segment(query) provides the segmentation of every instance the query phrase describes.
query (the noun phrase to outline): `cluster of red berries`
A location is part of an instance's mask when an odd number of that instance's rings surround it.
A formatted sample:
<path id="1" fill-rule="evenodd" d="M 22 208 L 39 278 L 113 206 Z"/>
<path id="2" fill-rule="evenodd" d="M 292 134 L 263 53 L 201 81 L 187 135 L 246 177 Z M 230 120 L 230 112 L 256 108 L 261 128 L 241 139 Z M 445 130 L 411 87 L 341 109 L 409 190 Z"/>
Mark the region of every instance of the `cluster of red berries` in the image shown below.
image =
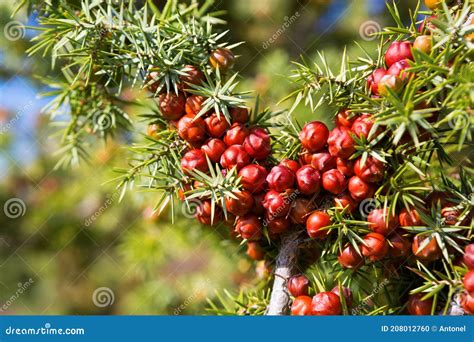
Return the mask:
<path id="1" fill-rule="evenodd" d="M 287 285 L 288 291 L 294 298 L 291 308 L 291 314 L 300 316 L 317 315 L 338 315 L 342 314 L 343 308 L 343 303 L 345 303 L 346 307 L 350 308 L 352 304 L 352 292 L 349 288 L 336 286 L 330 291 L 326 291 L 317 293 L 313 297 L 309 296 L 309 279 L 304 275 L 297 275 L 290 278 Z"/>
<path id="2" fill-rule="evenodd" d="M 351 308 L 353 300 L 351 288 L 335 286 L 331 291 L 322 292 L 318 293 L 312 297 L 309 296 L 310 283 L 308 279 L 305 275 L 295 275 L 288 280 L 287 288 L 291 296 L 294 297 L 291 308 L 291 315 L 338 315 L 342 313 L 343 302 L 348 309 Z M 470 244 L 465 247 L 465 251 L 462 262 L 468 269 L 468 272 L 464 275 L 463 282 L 464 291 L 459 295 L 459 303 L 466 314 L 474 314 L 474 244 Z M 429 315 L 433 313 L 433 297 L 425 298 L 426 293 L 421 292 L 409 296 L 407 303 L 406 310 L 411 315 Z M 342 296 L 339 290 L 342 289 Z"/>
<path id="3" fill-rule="evenodd" d="M 364 244 L 360 244 L 359 249 L 362 253 L 361 256 L 353 245 L 347 244 L 339 255 L 338 260 L 342 267 L 352 269 L 356 269 L 364 264 L 364 257 L 366 257 L 371 261 L 375 261 L 380 260 L 387 256 L 394 258 L 408 258 L 412 253 L 415 258 L 424 263 L 429 263 L 437 260 L 441 258 L 442 252 L 435 237 L 427 235 L 419 235 L 413 236 L 399 228 L 419 226 L 426 226 L 416 208 L 405 209 L 404 207 L 397 216 L 387 212 L 387 209 L 375 209 L 370 212 L 367 218 L 368 226 L 372 232 L 363 237 Z M 457 224 L 461 213 L 453 204 L 443 200 L 441 214 L 445 225 L 451 226 Z M 427 199 L 428 204 L 436 204 L 440 199 L 441 193 Z"/>
<path id="4" fill-rule="evenodd" d="M 324 239 L 330 233 L 331 217 L 325 210 L 317 210 L 317 203 L 323 198 L 328 196 L 334 199 L 334 207 L 353 211 L 361 200 L 372 197 L 376 188 L 376 184 L 382 180 L 385 168 L 384 164 L 373 158 L 369 158 L 363 163 L 361 159 L 349 160 L 355 151 L 355 142 L 352 135 L 368 137 L 373 125 L 372 117 L 366 114 L 349 117 L 347 110 L 338 114 L 337 126 L 331 132 L 324 123 L 317 121 L 307 123 L 298 135 L 302 149 L 298 160 L 284 159 L 277 165 L 271 167 L 253 164 L 242 167 L 239 172 L 243 189 L 238 195 L 238 200 L 230 199 L 226 201 L 227 211 L 237 216 L 236 223 L 236 232 L 243 238 L 249 240 L 248 253 L 252 258 L 259 260 L 264 257 L 264 253 L 257 241 L 262 238 L 262 230 L 266 229 L 269 237 L 273 238 L 288 230 L 291 225 L 304 225 L 308 235 L 314 239 Z M 243 204 L 249 204 L 243 209 Z"/>
<path id="5" fill-rule="evenodd" d="M 354 135 L 368 137 L 373 125 L 372 117 L 366 114 L 349 117 L 348 111 L 342 111 L 338 116 L 337 127 L 331 132 L 324 123 L 315 121 L 305 125 L 299 135 L 302 151 L 299 160 L 284 159 L 277 165 L 269 165 L 267 158 L 271 152 L 270 136 L 266 130 L 260 127 L 252 127 L 248 124 L 249 114 L 247 109 L 238 107 L 228 109 L 231 118 L 230 122 L 222 115 L 212 112 L 197 116 L 206 98 L 198 95 L 187 94 L 185 89 L 188 84 L 200 85 L 203 80 L 203 73 L 195 66 L 187 66 L 187 76 L 183 78 L 179 87 L 180 93 L 163 93 L 158 95 L 158 102 L 161 113 L 177 131 L 180 137 L 187 142 L 189 148 L 182 157 L 181 166 L 184 173 L 189 175 L 192 170 L 208 172 L 208 159 L 213 163 L 218 163 L 224 171 L 235 168 L 241 180 L 242 189 L 225 199 L 227 221 L 233 222 L 237 234 L 248 241 L 248 254 L 255 259 L 263 259 L 264 253 L 259 243 L 265 228 L 270 237 L 275 237 L 289 229 L 291 224 L 305 225 L 309 236 L 318 239 L 324 238 L 328 233 L 324 228 L 331 224 L 329 215 L 323 211 L 314 211 L 314 199 L 327 193 L 335 196 L 335 205 L 342 208 L 349 206 L 352 211 L 358 202 L 373 195 L 376 183 L 383 178 L 384 164 L 373 158 L 368 158 L 363 164 L 360 159 L 349 160 L 355 151 Z M 224 218 L 222 208 L 216 207 L 212 221 L 212 206 L 210 200 L 203 200 L 195 215 L 202 224 L 215 224 Z M 210 59 L 220 65 L 228 65 L 227 58 Z M 198 188 L 201 184 L 196 181 L 185 185 L 185 189 Z M 225 56 L 222 50 L 218 55 Z"/>
<path id="6" fill-rule="evenodd" d="M 232 226 L 234 234 L 247 241 L 247 254 L 254 260 L 265 259 L 264 232 L 273 240 L 293 226 L 303 225 L 310 239 L 322 240 L 331 235 L 332 219 L 327 210 L 320 209 L 323 199 L 330 198 L 334 208 L 352 214 L 361 201 L 372 198 L 387 172 L 385 163 L 372 156 L 365 158 L 356 155 L 356 139 L 372 141 L 381 132 L 375 127 L 372 115 L 351 113 L 343 108 L 336 117 L 335 128 L 331 130 L 321 121 L 308 122 L 299 133 L 301 151 L 298 160 L 284 159 L 276 165 L 270 162 L 271 146 L 270 135 L 265 128 L 249 125 L 249 111 L 240 107 L 228 108 L 230 118 L 212 111 L 199 115 L 207 98 L 185 92 L 189 84 L 200 85 L 204 79 L 203 72 L 194 66 L 187 66 L 187 75 L 182 77 L 178 93 L 160 93 L 157 98 L 160 111 L 188 146 L 181 160 L 182 172 L 191 179 L 194 170 L 209 173 L 209 162 L 219 164 L 224 173 L 236 169 L 242 188 L 224 199 L 225 208 L 217 206 L 213 209 L 210 199 L 202 199 L 195 216 L 202 224 L 213 225 L 223 220 Z M 368 260 L 373 262 L 386 258 L 409 258 L 411 251 L 417 259 L 425 263 L 435 261 L 443 255 L 435 238 L 425 235 L 411 236 L 399 227 L 425 226 L 417 208 L 403 209 L 396 216 L 385 209 L 373 209 L 367 217 L 369 233 L 362 237 L 363 241 L 357 248 L 348 242 L 337 257 L 342 268 L 357 269 Z M 408 60 L 412 59 L 412 47 L 428 52 L 432 44 L 429 36 L 421 36 L 414 42 L 393 42 L 386 52 L 385 61 L 388 69 L 376 69 L 368 79 L 368 87 L 374 96 L 385 95 L 388 87 L 395 91 L 407 76 L 405 69 L 409 67 Z M 312 298 L 308 296 L 309 283 L 306 277 L 298 276 L 289 281 L 289 291 L 295 298 L 291 309 L 294 315 L 318 315 L 341 314 L 343 302 L 349 307 L 352 301 L 351 289 L 343 288 L 344 301 L 340 301 L 339 286 L 330 291 L 318 293 Z M 210 65 L 225 70 L 232 66 L 235 58 L 229 49 L 218 49 L 211 54 Z M 422 295 L 418 294 L 409 297 L 408 311 L 413 314 L 426 314 L 432 307 L 430 299 L 422 300 Z M 442 213 L 446 226 L 457 224 L 460 213 L 452 204 L 444 201 Z M 463 299 L 468 312 L 473 310 L 473 270 L 465 276 L 465 293 Z M 184 183 L 183 189 L 197 189 L 203 186 L 198 180 Z M 153 135 L 159 127 L 150 124 L 149 134 Z M 436 203 L 443 199 L 438 196 L 430 201 Z M 184 201 L 186 193 L 182 192 L 179 197 Z"/>
<path id="7" fill-rule="evenodd" d="M 259 243 L 265 228 L 270 238 L 275 237 L 289 229 L 291 224 L 305 225 L 309 236 L 318 239 L 324 238 L 328 233 L 324 228 L 331 224 L 329 215 L 323 211 L 314 211 L 316 198 L 328 193 L 335 197 L 335 205 L 342 208 L 349 206 L 353 211 L 358 201 L 373 196 L 375 185 L 383 176 L 384 165 L 371 157 L 363 163 L 359 160 L 348 160 L 355 151 L 355 143 L 351 135 L 368 137 L 374 123 L 370 115 L 349 116 L 348 111 L 343 111 L 338 115 L 337 126 L 331 133 L 325 124 L 317 121 L 306 124 L 299 135 L 302 151 L 298 160 L 283 159 L 278 165 L 270 165 L 267 159 L 271 152 L 270 136 L 265 129 L 248 125 L 249 115 L 247 109 L 237 107 L 228 109 L 231 118 L 230 123 L 224 116 L 211 112 L 198 116 L 206 99 L 198 95 L 187 94 L 185 89 L 188 84 L 200 85 L 203 80 L 203 73 L 195 66 L 187 66 L 187 74 L 179 85 L 180 93 L 163 93 L 158 95 L 158 103 L 161 113 L 177 131 L 180 137 L 188 143 L 189 148 L 182 157 L 181 166 L 184 173 L 189 175 L 192 170 L 208 172 L 208 159 L 213 163 L 218 163 L 225 170 L 236 169 L 243 189 L 224 199 L 228 221 L 233 222 L 237 234 L 248 241 L 248 254 L 255 259 L 263 259 L 264 253 Z M 215 208 L 213 221 L 211 200 L 203 200 L 195 215 L 203 224 L 214 224 L 223 219 L 223 208 Z M 227 58 L 210 59 L 222 66 L 228 66 Z M 201 184 L 196 181 L 185 185 L 185 189 L 198 188 Z M 153 126 L 148 130 L 151 135 L 157 128 Z M 218 55 L 225 56 L 222 50 Z"/>
<path id="8" fill-rule="evenodd" d="M 336 117 L 336 127 L 330 132 L 322 122 L 311 122 L 305 125 L 299 136 L 303 151 L 299 161 L 303 165 L 296 173 L 297 188 L 302 195 L 313 195 L 323 191 L 333 195 L 335 207 L 352 213 L 361 201 L 373 197 L 376 189 L 386 173 L 386 165 L 381 161 L 371 156 L 364 160 L 360 157 L 354 159 L 355 147 L 354 137 L 370 140 L 379 134 L 378 129 L 373 129 L 374 121 L 370 114 L 355 115 L 343 109 Z M 416 208 L 402 209 L 399 214 L 389 213 L 387 209 L 378 208 L 371 211 L 367 217 L 368 228 L 373 231 L 362 237 L 363 242 L 356 247 L 348 242 L 339 254 L 338 260 L 343 268 L 356 269 L 360 267 L 368 260 L 372 262 L 385 259 L 409 258 L 412 252 L 416 259 L 424 263 L 434 262 L 442 257 L 442 252 L 435 237 L 421 234 L 413 237 L 399 227 L 426 226 Z M 396 92 L 408 75 L 403 71 L 409 67 L 408 60 L 412 60 L 412 49 L 419 49 L 428 54 L 431 49 L 431 38 L 427 36 L 419 36 L 414 44 L 407 42 L 393 42 L 384 55 L 388 69 L 376 69 L 368 79 L 368 87 L 374 96 L 387 95 L 387 87 Z M 296 314 L 316 314 L 314 307 L 320 305 L 327 307 L 329 313 L 337 314 L 341 312 L 338 299 L 331 300 L 331 295 L 325 292 L 312 298 L 293 294 L 296 298 L 292 310 Z M 306 222 L 306 228 L 309 236 L 316 239 L 325 239 L 330 233 L 331 217 L 327 212 L 309 210 Z M 435 194 L 426 200 L 428 205 L 441 202 L 442 206 L 441 214 L 445 225 L 458 225 L 460 213 L 453 203 L 448 203 L 441 194 Z M 427 307 L 431 311 L 432 303 L 429 299 L 421 300 L 423 295 L 418 294 L 410 297 L 408 305 L 411 314 L 426 314 Z"/>
<path id="9" fill-rule="evenodd" d="M 368 77 L 367 82 L 369 89 L 374 96 L 387 95 L 389 89 L 396 93 L 401 89 L 404 83 L 410 76 L 406 69 L 410 68 L 409 60 L 413 60 L 412 48 L 428 54 L 431 52 L 432 46 L 432 38 L 428 35 L 421 35 L 416 38 L 414 42 L 404 41 L 394 41 L 385 52 L 385 62 L 387 69 L 383 68 L 378 68 Z"/>
<path id="10" fill-rule="evenodd" d="M 363 137 L 368 138 L 374 124 L 372 116 L 368 114 L 352 115 L 346 110 L 342 110 L 336 117 L 336 127 L 331 131 L 321 122 L 311 122 L 305 125 L 299 135 L 303 151 L 299 161 L 304 165 L 297 173 L 297 179 L 298 189 L 301 193 L 313 195 L 322 190 L 334 197 L 334 206 L 350 213 L 354 211 L 360 201 L 373 197 L 377 183 L 383 179 L 385 168 L 384 164 L 375 158 L 369 157 L 364 162 L 361 158 L 351 159 L 356 150 L 354 137 Z M 327 212 L 317 211 L 308 216 L 306 227 L 309 236 L 320 240 L 330 233 L 326 228 L 332 224 Z"/>
<path id="11" fill-rule="evenodd" d="M 157 98 L 158 106 L 163 117 L 168 120 L 170 127 L 174 127 L 177 131 L 179 136 L 187 143 L 188 148 L 182 157 L 181 164 L 182 171 L 191 179 L 192 172 L 197 170 L 205 173 L 209 171 L 208 159 L 212 164 L 219 164 L 224 172 L 235 168 L 241 178 L 242 190 L 235 193 L 233 197 L 225 197 L 225 202 L 228 222 L 235 223 L 235 230 L 245 239 L 251 241 L 260 240 L 262 223 L 259 217 L 263 212 L 262 204 L 267 174 L 267 169 L 263 166 L 271 152 L 270 136 L 265 128 L 249 126 L 249 114 L 248 109 L 239 107 L 228 108 L 230 118 L 212 111 L 198 115 L 201 111 L 206 98 L 202 96 L 190 94 L 184 90 L 192 85 L 201 85 L 204 80 L 204 73 L 195 66 L 190 65 L 186 67 L 186 76 L 182 76 L 181 81 L 178 85 L 179 93 L 160 93 Z M 213 217 L 211 200 L 203 200 L 197 209 L 196 218 L 203 224 L 213 225 L 224 219 L 222 208 L 216 207 Z M 211 66 L 223 72 L 232 67 L 235 57 L 229 49 L 220 48 L 211 53 L 209 61 Z M 196 181 L 184 184 L 183 188 L 187 190 L 199 188 L 203 185 Z M 148 134 L 153 136 L 160 127 L 153 123 L 148 129 Z M 158 90 L 149 78 L 148 87 L 151 92 Z M 186 199 L 184 190 L 180 194 L 181 200 Z"/>
<path id="12" fill-rule="evenodd" d="M 424 21 L 420 24 L 418 28 L 418 32 L 423 33 L 425 32 L 430 33 L 433 28 L 435 28 L 435 25 L 433 25 L 432 20 L 437 18 L 436 14 L 432 14 L 432 15 L 424 19 Z M 442 2 L 446 3 L 449 6 L 457 2 L 453 0 L 425 0 L 425 6 L 434 11 L 438 9 L 442 6 Z M 474 33 L 471 32 L 463 36 L 472 43 L 474 43 Z M 471 14 L 468 19 L 463 25 L 474 25 L 474 16 Z"/>
<path id="13" fill-rule="evenodd" d="M 208 172 L 208 159 L 213 163 L 218 163 L 224 171 L 235 168 L 241 181 L 242 189 L 225 199 L 227 221 L 233 222 L 237 234 L 248 241 L 248 254 L 255 259 L 262 259 L 264 255 L 262 248 L 256 241 L 260 240 L 265 228 L 270 237 L 276 237 L 287 230 L 291 224 L 305 225 L 310 238 L 322 239 L 330 232 L 325 228 L 331 225 L 331 218 L 325 211 L 315 210 L 315 198 L 321 198 L 325 193 L 334 196 L 334 206 L 353 211 L 359 201 L 373 196 L 377 183 L 382 180 L 385 168 L 383 163 L 371 157 L 363 162 L 360 158 L 353 160 L 349 159 L 355 151 L 355 143 L 353 136 L 368 138 L 373 125 L 373 118 L 367 114 L 350 116 L 348 111 L 342 110 L 337 117 L 336 127 L 331 132 L 324 123 L 316 121 L 306 124 L 299 135 L 302 151 L 298 160 L 283 159 L 278 165 L 269 165 L 267 158 L 271 152 L 270 136 L 266 130 L 260 127 L 252 127 L 248 124 L 249 114 L 247 109 L 238 107 L 229 108 L 230 122 L 224 116 L 211 112 L 198 116 L 206 99 L 197 95 L 183 93 L 165 93 L 158 95 L 158 101 L 161 113 L 177 130 L 180 137 L 188 143 L 189 148 L 182 157 L 181 166 L 184 173 L 189 175 L 194 170 Z M 213 219 L 211 200 L 203 200 L 195 215 L 202 224 L 215 224 L 224 218 L 222 208 L 215 207 Z M 188 66 L 188 76 L 183 79 L 183 89 L 185 84 L 200 84 L 203 79 L 202 72 L 194 66 Z M 184 185 L 186 189 L 199 188 L 199 181 Z"/>

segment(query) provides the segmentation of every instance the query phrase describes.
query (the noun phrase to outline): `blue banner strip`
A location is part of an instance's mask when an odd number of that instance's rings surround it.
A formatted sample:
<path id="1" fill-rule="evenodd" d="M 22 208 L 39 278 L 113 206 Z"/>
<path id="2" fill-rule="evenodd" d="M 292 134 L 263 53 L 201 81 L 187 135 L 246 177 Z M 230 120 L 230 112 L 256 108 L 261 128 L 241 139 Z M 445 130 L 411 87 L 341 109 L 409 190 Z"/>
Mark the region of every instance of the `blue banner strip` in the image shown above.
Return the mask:
<path id="1" fill-rule="evenodd" d="M 233 341 L 246 342 L 258 341 L 285 342 L 307 342 L 311 341 L 328 342 L 390 341 L 399 342 L 444 342 L 448 341 L 465 342 L 474 342 L 474 316 L 454 316 L 384 316 L 366 317 L 362 316 L 300 317 L 252 317 L 174 316 L 0 316 L 0 341 L 115 341 L 194 342 L 198 341 L 213 342 Z"/>

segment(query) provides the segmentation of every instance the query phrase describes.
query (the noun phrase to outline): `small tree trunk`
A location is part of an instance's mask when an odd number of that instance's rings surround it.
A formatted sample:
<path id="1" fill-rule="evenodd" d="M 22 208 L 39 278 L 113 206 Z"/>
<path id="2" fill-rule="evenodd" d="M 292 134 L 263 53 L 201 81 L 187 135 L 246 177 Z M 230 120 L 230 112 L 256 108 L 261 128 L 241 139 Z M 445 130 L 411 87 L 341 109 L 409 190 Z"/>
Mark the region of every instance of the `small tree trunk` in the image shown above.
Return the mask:
<path id="1" fill-rule="evenodd" d="M 299 241 L 298 240 L 299 232 L 293 232 L 282 237 L 280 249 L 276 261 L 276 265 L 274 275 L 274 281 L 270 301 L 267 310 L 266 315 L 284 315 L 288 314 L 290 297 L 287 288 L 287 281 L 293 274 L 295 270 L 297 259 L 297 253 Z"/>

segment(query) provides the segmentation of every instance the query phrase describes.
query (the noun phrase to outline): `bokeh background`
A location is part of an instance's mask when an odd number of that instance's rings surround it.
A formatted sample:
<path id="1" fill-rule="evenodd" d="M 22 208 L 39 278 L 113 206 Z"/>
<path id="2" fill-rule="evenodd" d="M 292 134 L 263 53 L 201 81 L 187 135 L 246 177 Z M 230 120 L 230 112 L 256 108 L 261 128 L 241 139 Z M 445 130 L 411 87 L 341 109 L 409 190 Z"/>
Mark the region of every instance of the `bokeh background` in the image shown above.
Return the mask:
<path id="1" fill-rule="evenodd" d="M 225 296 L 224 289 L 236 294 L 265 280 L 265 267 L 249 260 L 239 245 L 185 217 L 180 210 L 174 223 L 166 211 L 157 218 L 152 209 L 159 195 L 145 192 L 128 192 L 120 202 L 114 167 L 127 167 L 127 145 L 140 140 L 145 129 L 137 124 L 137 132 L 117 137 L 117 141 L 98 142 L 90 147 L 91 161 L 72 169 L 54 169 L 58 157 L 58 139 L 48 117 L 41 110 L 52 98 L 39 95 L 48 91 L 38 80 L 47 75 L 53 77 L 55 72 L 49 69 L 47 61 L 37 55 L 32 58 L 25 53 L 35 35 L 36 18 L 21 11 L 12 18 L 10 14 L 18 1 L 2 0 L 0 7 L 0 314 L 207 314 L 207 298 L 214 300 L 219 296 Z M 241 88 L 260 96 L 265 106 L 276 108 L 279 101 L 291 91 L 292 85 L 289 79 L 293 61 L 303 57 L 308 61 L 315 60 L 317 51 L 323 51 L 330 62 L 336 67 L 346 45 L 350 56 L 361 55 L 355 41 L 375 56 L 376 41 L 367 34 L 392 23 L 384 0 L 216 0 L 215 8 L 226 10 L 230 41 L 246 41 L 234 51 L 240 56 L 235 68 L 241 72 Z M 296 118 L 302 122 L 317 118 L 330 122 L 330 115 L 324 107 L 315 114 L 302 107 L 296 111 Z M 408 21 L 408 8 L 414 8 L 418 1 L 398 0 L 400 14 Z M 13 198 L 18 204 L 15 215 L 5 215 L 3 208 Z M 23 23 L 16 35 L 7 31 L 13 21 Z M 143 91 L 131 90 L 123 94 L 129 98 L 146 96 Z M 140 108 L 128 108 L 135 118 L 140 112 Z"/>

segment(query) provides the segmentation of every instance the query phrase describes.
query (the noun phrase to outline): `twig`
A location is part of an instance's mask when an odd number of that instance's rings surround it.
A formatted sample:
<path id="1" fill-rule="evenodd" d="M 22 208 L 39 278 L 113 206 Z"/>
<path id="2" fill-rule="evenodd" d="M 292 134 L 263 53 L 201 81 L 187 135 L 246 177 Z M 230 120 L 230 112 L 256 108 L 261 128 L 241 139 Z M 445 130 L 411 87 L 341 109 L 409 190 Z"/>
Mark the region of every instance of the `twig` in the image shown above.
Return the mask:
<path id="1" fill-rule="evenodd" d="M 281 246 L 276 261 L 275 274 L 270 301 L 267 310 L 266 315 L 284 315 L 288 313 L 290 297 L 287 290 L 287 282 L 294 272 L 297 260 L 297 253 L 298 247 L 301 241 L 298 238 L 301 232 L 292 232 L 282 237 Z"/>

